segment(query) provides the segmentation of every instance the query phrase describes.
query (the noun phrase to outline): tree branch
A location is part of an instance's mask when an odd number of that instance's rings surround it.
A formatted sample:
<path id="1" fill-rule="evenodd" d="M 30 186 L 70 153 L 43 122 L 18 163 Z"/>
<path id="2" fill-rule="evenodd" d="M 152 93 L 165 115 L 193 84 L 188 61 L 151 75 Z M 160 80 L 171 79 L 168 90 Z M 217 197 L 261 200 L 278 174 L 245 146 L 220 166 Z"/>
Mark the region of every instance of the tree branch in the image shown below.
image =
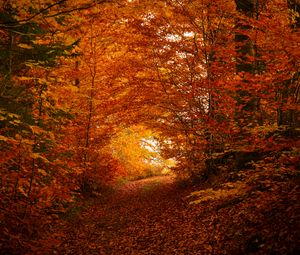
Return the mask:
<path id="1" fill-rule="evenodd" d="M 67 1 L 68 0 L 61 0 L 55 3 L 51 4 L 48 6 L 42 9 L 33 15 L 25 19 L 14 21 L 7 22 L 1 23 L 0 22 L 0 27 L 11 27 L 19 25 L 23 23 L 25 23 L 42 14 L 53 7 Z"/>
<path id="2" fill-rule="evenodd" d="M 1 27 L 4 28 L 15 27 L 28 22 L 35 18 L 36 17 L 43 14 L 44 13 L 48 10 L 67 1 L 68 0 L 61 0 L 59 1 L 54 3 L 47 6 L 31 16 L 25 19 L 0 23 L 0 29 Z M 45 16 L 45 18 L 55 17 L 63 14 L 70 13 L 76 11 L 78 11 L 90 8 L 97 4 L 100 4 L 111 1 L 109 0 L 101 0 L 99 1 L 93 1 L 89 3 L 83 5 L 76 8 L 73 8 L 61 11 L 54 14 Z"/>

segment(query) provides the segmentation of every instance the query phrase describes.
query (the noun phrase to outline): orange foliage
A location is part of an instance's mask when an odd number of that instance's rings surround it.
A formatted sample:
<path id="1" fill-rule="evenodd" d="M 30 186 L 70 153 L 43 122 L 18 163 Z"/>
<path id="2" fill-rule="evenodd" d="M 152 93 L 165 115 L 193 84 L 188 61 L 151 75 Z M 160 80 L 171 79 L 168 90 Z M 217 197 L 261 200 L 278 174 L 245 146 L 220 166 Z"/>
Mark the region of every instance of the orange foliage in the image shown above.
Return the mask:
<path id="1" fill-rule="evenodd" d="M 299 8 L 299 1 L 183 0 L 133 1 L 65 1 L 21 1 L 11 0 L 0 2 L 0 141 L 1 195 L 0 230 L 1 252 L 12 254 L 46 254 L 63 240 L 60 230 L 66 211 L 82 193 L 98 196 L 119 178 L 130 174 L 143 176 L 148 167 L 145 161 L 168 159 L 177 163 L 174 169 L 178 175 L 197 181 L 226 182 L 215 189 L 209 188 L 194 194 L 202 197 L 196 200 L 200 208 L 211 208 L 221 201 L 233 201 L 233 221 L 236 227 L 243 217 L 234 205 L 243 199 L 242 212 L 259 225 L 264 219 L 251 213 L 251 201 L 259 204 L 258 198 L 264 199 L 263 210 L 274 213 L 269 207 L 273 204 L 284 215 L 294 217 L 292 202 L 296 201 L 296 173 L 299 169 L 299 69 Z M 237 241 L 238 246 L 224 239 L 232 237 L 239 238 L 232 230 L 225 234 L 216 214 L 210 214 L 210 223 L 200 222 L 208 231 L 215 234 L 213 245 L 210 238 L 194 243 L 194 248 L 203 245 L 203 254 L 219 254 L 223 243 L 231 243 L 233 252 L 250 253 L 253 247 L 267 253 L 272 251 L 256 236 L 247 243 Z M 148 151 L 138 143 L 147 136 L 150 129 L 156 135 L 155 139 L 160 145 L 159 151 Z M 232 213 L 220 203 L 221 219 L 228 228 L 226 217 Z M 292 251 L 285 243 L 281 249 L 274 243 L 274 250 L 280 254 Z M 275 240 L 268 225 L 265 229 L 267 244 Z M 285 196 L 291 209 L 285 210 L 284 206 L 275 204 L 276 198 L 284 201 Z M 166 215 L 172 219 L 174 212 L 182 213 L 174 199 L 172 204 L 174 211 Z M 188 215 L 188 220 L 197 222 L 197 215 L 184 211 L 183 216 Z M 278 235 L 288 236 L 289 227 L 282 222 L 283 230 Z M 156 226 L 146 234 L 161 231 L 161 226 Z M 134 130 L 136 137 L 124 134 L 129 130 Z M 248 226 L 246 234 L 256 229 Z M 135 210 L 134 203 L 126 209 Z M 256 180 L 263 190 L 255 186 Z M 249 169 L 240 175 L 236 172 Z M 147 203 L 145 210 L 151 210 Z M 280 183 L 281 178 L 287 187 Z"/>

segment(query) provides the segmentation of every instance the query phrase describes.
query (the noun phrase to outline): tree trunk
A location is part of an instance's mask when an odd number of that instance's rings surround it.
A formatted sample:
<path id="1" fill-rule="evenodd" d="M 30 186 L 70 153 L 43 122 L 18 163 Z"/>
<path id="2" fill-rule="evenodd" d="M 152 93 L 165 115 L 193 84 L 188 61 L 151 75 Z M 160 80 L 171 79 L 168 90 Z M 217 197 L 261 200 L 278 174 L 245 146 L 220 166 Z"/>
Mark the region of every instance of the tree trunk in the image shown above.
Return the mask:
<path id="1" fill-rule="evenodd" d="M 251 24 L 245 22 L 245 20 L 237 19 L 236 24 L 236 28 L 237 32 L 235 33 L 236 49 L 237 55 L 236 72 L 243 77 L 245 73 L 256 74 L 259 72 L 260 65 L 256 59 L 257 55 L 257 48 L 254 41 L 247 35 L 246 36 L 248 30 L 249 32 L 252 28 Z M 238 91 L 238 103 L 242 105 L 242 112 L 237 114 L 237 121 L 239 122 L 239 126 L 243 127 L 251 125 L 256 125 L 256 123 L 262 124 L 262 118 L 256 118 L 256 112 L 258 112 L 260 107 L 260 102 L 259 98 L 251 94 L 251 92 L 245 86 L 251 86 L 251 83 L 245 78 L 243 78 L 243 81 Z M 251 18 L 257 19 L 259 14 L 259 4 L 258 0 L 235 0 L 236 5 L 236 9 L 246 17 Z"/>

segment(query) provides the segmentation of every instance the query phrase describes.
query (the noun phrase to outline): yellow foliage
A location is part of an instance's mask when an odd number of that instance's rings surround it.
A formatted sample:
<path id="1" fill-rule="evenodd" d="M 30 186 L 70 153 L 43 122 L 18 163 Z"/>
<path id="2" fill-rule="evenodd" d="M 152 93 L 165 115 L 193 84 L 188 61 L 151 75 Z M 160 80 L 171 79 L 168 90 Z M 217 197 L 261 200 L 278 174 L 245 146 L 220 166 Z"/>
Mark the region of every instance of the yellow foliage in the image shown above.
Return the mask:
<path id="1" fill-rule="evenodd" d="M 156 172 L 156 171 L 160 172 L 164 167 L 166 165 L 164 160 L 160 157 L 158 145 L 155 142 L 153 131 L 150 130 L 142 126 L 135 126 L 130 128 L 126 128 L 119 132 L 112 140 L 110 145 L 110 149 L 113 153 L 114 157 L 121 161 L 125 167 L 128 174 L 133 178 L 138 177 L 144 177 L 152 171 Z"/>
<path id="2" fill-rule="evenodd" d="M 249 186 L 242 182 L 238 181 L 234 183 L 228 182 L 222 185 L 224 187 L 223 188 L 216 190 L 215 190 L 211 188 L 203 190 L 192 192 L 188 197 L 188 198 L 193 197 L 191 198 L 197 197 L 197 199 L 189 203 L 192 204 L 197 204 L 208 201 L 212 201 L 222 199 L 229 197 L 240 196 L 245 194 L 249 190 Z"/>
<path id="3" fill-rule="evenodd" d="M 27 44 L 26 44 L 20 43 L 22 44 L 18 44 L 18 47 L 25 49 L 32 49 L 33 47 Z"/>

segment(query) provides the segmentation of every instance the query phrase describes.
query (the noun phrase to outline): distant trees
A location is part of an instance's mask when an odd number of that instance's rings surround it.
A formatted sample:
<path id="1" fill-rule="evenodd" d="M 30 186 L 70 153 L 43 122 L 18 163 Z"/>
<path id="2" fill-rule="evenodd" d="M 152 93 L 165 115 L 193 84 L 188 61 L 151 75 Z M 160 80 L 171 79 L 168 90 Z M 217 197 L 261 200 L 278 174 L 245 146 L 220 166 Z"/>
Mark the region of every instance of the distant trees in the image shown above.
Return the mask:
<path id="1" fill-rule="evenodd" d="M 140 27 L 147 35 L 146 39 L 152 42 L 154 64 L 158 81 L 155 89 L 160 92 L 157 106 L 164 111 L 158 119 L 158 126 L 170 140 L 166 139 L 165 149 L 166 155 L 177 158 L 180 173 L 190 175 L 196 178 L 202 175 L 207 176 L 216 170 L 214 163 L 223 164 L 231 157 L 238 163 L 241 157 L 249 158 L 248 164 L 251 160 L 259 160 L 255 156 L 274 149 L 274 154 L 279 153 L 290 141 L 290 137 L 297 136 L 296 126 L 299 126 L 299 117 L 297 107 L 299 101 L 298 62 L 296 58 L 297 53 L 296 46 L 299 40 L 299 34 L 295 28 L 296 14 L 291 8 L 297 9 L 297 4 L 284 1 L 213 1 L 161 1 L 158 6 L 154 6 L 148 12 L 147 22 Z"/>

